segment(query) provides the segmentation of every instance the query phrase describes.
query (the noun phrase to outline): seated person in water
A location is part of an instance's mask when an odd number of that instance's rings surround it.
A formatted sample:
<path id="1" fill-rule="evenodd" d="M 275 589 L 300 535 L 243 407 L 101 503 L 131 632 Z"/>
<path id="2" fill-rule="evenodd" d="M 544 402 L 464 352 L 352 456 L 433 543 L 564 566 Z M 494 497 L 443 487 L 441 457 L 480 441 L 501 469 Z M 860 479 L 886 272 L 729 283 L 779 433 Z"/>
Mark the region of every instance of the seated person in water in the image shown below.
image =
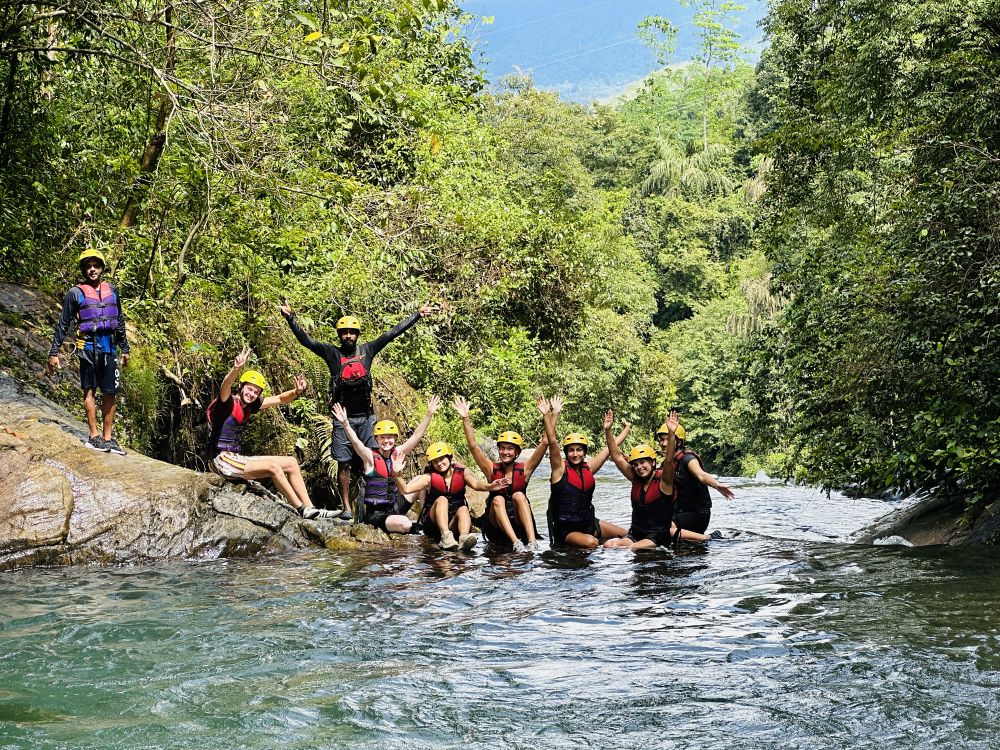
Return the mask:
<path id="1" fill-rule="evenodd" d="M 524 447 L 524 439 L 515 431 L 503 431 L 497 438 L 498 462 L 492 462 L 478 445 L 471 421 L 469 403 L 462 397 L 457 397 L 453 406 L 462 419 L 463 429 L 468 446 L 478 467 L 490 480 L 507 479 L 507 485 L 503 490 L 488 498 L 486 510 L 482 523 L 483 536 L 492 544 L 510 549 L 515 552 L 534 551 L 538 549 L 536 524 L 526 492 L 529 480 L 546 452 L 547 442 L 544 437 L 525 463 L 516 461 Z"/>
<path id="2" fill-rule="evenodd" d="M 593 502 L 595 486 L 594 474 L 600 469 L 609 457 L 609 448 L 604 448 L 588 462 L 586 456 L 589 441 L 581 433 L 569 433 L 563 440 L 561 453 L 555 430 L 556 420 L 563 407 L 562 398 L 555 396 L 546 406 L 544 413 L 545 431 L 548 443 L 551 468 L 550 483 L 551 491 L 547 514 L 552 542 L 585 549 L 594 549 L 605 539 L 625 536 L 628 530 L 597 518 Z M 627 423 L 624 429 L 612 442 L 620 445 L 630 431 Z M 614 417 L 609 411 L 605 417 L 605 424 Z"/>
<path id="3" fill-rule="evenodd" d="M 677 527 L 683 530 L 682 538 L 689 539 L 688 531 L 702 536 L 710 523 L 712 503 L 707 487 L 715 488 L 728 500 L 734 499 L 734 493 L 729 487 L 721 483 L 705 471 L 700 457 L 693 451 L 686 447 L 686 432 L 683 426 L 678 424 L 675 433 L 675 445 L 671 449 L 670 442 L 669 426 L 664 423 L 657 432 L 656 436 L 665 457 L 672 456 L 675 468 L 673 483 L 675 496 L 674 521 Z"/>
<path id="4" fill-rule="evenodd" d="M 394 464 L 403 464 L 407 455 L 415 448 L 422 438 L 440 404 L 440 399 L 435 395 L 429 399 L 425 415 L 412 434 L 401 446 L 396 445 L 401 432 L 394 421 L 382 420 L 376 423 L 373 430 L 374 438 L 378 446 L 376 450 L 368 448 L 353 429 L 346 408 L 337 402 L 333 407 L 334 418 L 343 428 L 354 450 L 362 462 L 365 481 L 363 500 L 364 515 L 363 522 L 389 533 L 407 534 L 415 524 L 405 515 L 412 504 L 412 496 L 399 495 L 394 473 Z"/>
<path id="5" fill-rule="evenodd" d="M 626 479 L 632 483 L 631 497 L 632 515 L 631 525 L 627 537 L 610 540 L 603 545 L 608 548 L 623 547 L 635 550 L 670 545 L 677 535 L 678 529 L 673 523 L 674 504 L 673 461 L 667 457 L 660 468 L 656 467 L 658 455 L 650 446 L 644 445 L 636 446 L 626 458 L 611 437 L 611 419 L 606 418 L 604 426 L 612 460 Z M 666 425 L 668 437 L 672 438 L 678 423 L 677 412 L 672 411 Z M 710 537 L 692 532 L 684 532 L 684 538 L 693 541 L 707 541 Z M 672 455 L 673 439 L 667 441 L 666 454 Z"/>
<path id="6" fill-rule="evenodd" d="M 427 491 L 419 521 L 421 528 L 426 535 L 439 542 L 439 547 L 444 550 L 471 550 L 479 540 L 471 531 L 471 518 L 469 506 L 465 496 L 467 486 L 479 491 L 492 492 L 503 490 L 506 485 L 506 478 L 488 483 L 466 473 L 464 467 L 453 460 L 454 450 L 447 442 L 436 442 L 428 448 L 426 456 L 428 463 L 424 473 L 405 483 L 398 472 L 394 475 L 398 491 L 405 496 Z M 456 541 L 455 532 L 459 535 Z"/>
<path id="7" fill-rule="evenodd" d="M 210 403 L 207 412 L 211 432 L 210 445 L 215 455 L 211 465 L 214 470 L 226 478 L 253 479 L 270 478 L 275 487 L 305 519 L 333 518 L 336 513 L 315 508 L 310 499 L 297 461 L 291 456 L 262 456 L 248 457 L 241 454 L 241 439 L 247 420 L 260 410 L 290 403 L 307 388 L 307 383 L 302 375 L 295 375 L 295 387 L 276 396 L 262 397 L 267 382 L 260 372 L 248 370 L 240 377 L 237 389 L 233 393 L 233 385 L 239 372 L 245 365 L 251 352 L 248 346 L 234 359 L 233 366 L 222 382 L 218 398 Z"/>

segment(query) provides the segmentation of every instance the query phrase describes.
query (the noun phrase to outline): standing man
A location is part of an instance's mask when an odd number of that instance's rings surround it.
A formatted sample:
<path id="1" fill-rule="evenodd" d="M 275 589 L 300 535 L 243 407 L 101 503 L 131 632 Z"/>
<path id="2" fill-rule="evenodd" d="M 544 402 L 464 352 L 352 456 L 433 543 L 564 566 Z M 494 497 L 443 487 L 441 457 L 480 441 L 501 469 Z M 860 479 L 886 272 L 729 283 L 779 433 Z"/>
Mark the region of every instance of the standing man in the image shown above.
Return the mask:
<path id="1" fill-rule="evenodd" d="M 350 426 L 363 444 L 370 448 L 378 448 L 373 432 L 376 420 L 371 396 L 372 392 L 371 368 L 373 359 L 385 346 L 410 328 L 421 318 L 430 315 L 436 308 L 427 303 L 408 318 L 369 343 L 358 344 L 361 328 L 360 320 L 352 316 L 341 317 L 336 324 L 339 345 L 320 342 L 311 338 L 298 324 L 288 300 L 282 303 L 280 310 L 299 342 L 324 360 L 330 369 L 330 391 L 332 403 L 342 405 L 347 415 Z M 349 492 L 353 461 L 357 457 L 342 423 L 335 421 L 331 452 L 333 459 L 338 462 L 338 484 L 343 504 L 342 520 L 350 520 L 352 516 Z"/>
<path id="2" fill-rule="evenodd" d="M 77 322 L 76 353 L 80 360 L 81 385 L 89 433 L 85 446 L 94 450 L 122 455 L 126 453 L 112 436 L 117 391 L 120 385 L 120 372 L 117 354 L 121 352 L 121 366 L 127 366 L 130 357 L 123 311 L 117 288 L 102 278 L 106 263 L 102 253 L 93 248 L 82 252 L 78 260 L 84 282 L 71 288 L 64 296 L 61 314 L 56 326 L 47 364 L 48 373 L 53 373 L 60 368 L 58 352 L 72 323 Z M 97 427 L 95 392 L 101 390 L 102 430 Z"/>

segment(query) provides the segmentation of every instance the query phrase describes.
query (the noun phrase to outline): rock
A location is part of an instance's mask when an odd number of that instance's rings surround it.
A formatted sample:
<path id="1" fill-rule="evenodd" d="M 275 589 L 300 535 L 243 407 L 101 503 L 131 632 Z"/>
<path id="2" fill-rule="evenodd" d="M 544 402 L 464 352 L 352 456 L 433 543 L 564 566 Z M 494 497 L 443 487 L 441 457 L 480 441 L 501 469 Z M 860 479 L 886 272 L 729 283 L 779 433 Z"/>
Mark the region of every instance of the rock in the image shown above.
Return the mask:
<path id="1" fill-rule="evenodd" d="M 288 505 L 268 493 L 261 497 L 218 477 L 174 466 L 132 452 L 123 457 L 84 448 L 87 430 L 66 411 L 0 371 L 0 570 L 33 565 L 62 565 L 84 563 L 132 563 L 168 559 L 255 555 L 311 546 L 339 549 L 390 543 L 387 536 L 369 527 L 342 527 L 327 521 L 305 521 Z"/>
<path id="2" fill-rule="evenodd" d="M 909 546 L 976 544 L 1000 545 L 1000 503 L 994 503 L 973 517 L 963 499 L 946 496 L 930 496 L 880 519 L 856 535 L 855 541 L 864 544 L 898 544 Z"/>

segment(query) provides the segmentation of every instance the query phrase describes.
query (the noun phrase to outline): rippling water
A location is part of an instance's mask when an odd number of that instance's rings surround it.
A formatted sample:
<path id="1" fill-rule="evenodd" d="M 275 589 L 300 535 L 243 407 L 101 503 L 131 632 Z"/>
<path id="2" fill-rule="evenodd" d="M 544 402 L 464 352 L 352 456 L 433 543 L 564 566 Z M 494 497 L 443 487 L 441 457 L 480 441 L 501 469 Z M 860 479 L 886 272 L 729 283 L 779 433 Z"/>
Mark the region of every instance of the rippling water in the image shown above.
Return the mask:
<path id="1" fill-rule="evenodd" d="M 446 554 L 431 548 L 341 554 L 316 551 L 277 559 L 188 563 L 135 568 L 24 571 L 0 576 L 0 748 L 399 748 L 560 748 L 595 747 L 756 748 L 929 747 L 996 748 L 1000 654 L 997 635 L 1000 558 L 994 549 L 910 549 L 845 545 L 845 536 L 892 507 L 870 500 L 850 500 L 771 482 L 736 479 L 737 502 L 717 498 L 713 525 L 731 537 L 704 549 L 636 554 L 619 550 L 534 555 Z M 619 522 L 627 518 L 627 486 L 610 475 L 599 482 L 599 515 Z"/>

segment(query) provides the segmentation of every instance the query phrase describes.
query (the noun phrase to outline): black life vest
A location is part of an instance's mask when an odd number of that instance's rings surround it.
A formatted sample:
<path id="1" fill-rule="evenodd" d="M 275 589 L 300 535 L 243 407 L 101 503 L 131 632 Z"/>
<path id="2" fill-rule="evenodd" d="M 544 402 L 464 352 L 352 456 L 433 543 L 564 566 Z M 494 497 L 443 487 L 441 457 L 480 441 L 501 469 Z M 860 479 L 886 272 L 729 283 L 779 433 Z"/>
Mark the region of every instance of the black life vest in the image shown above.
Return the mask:
<path id="1" fill-rule="evenodd" d="M 466 496 L 466 483 L 464 475 L 464 467 L 454 464 L 450 485 L 446 482 L 445 477 L 428 466 L 426 471 L 430 476 L 430 485 L 421 518 L 425 519 L 429 514 L 430 508 L 438 498 L 443 496 L 448 499 L 449 517 L 461 507 L 467 505 Z"/>
<path id="2" fill-rule="evenodd" d="M 550 502 L 550 514 L 555 520 L 577 522 L 593 520 L 596 516 L 593 501 L 595 481 L 588 464 L 584 462 L 578 469 L 569 464 L 565 466 L 564 474 L 559 480 L 551 485 Z"/>
<path id="3" fill-rule="evenodd" d="M 643 490 L 642 481 L 637 479 L 632 482 L 631 496 L 632 512 L 632 526 L 631 530 L 635 536 L 643 536 L 669 529 L 673 516 L 673 497 L 664 495 L 660 489 L 660 480 L 662 476 L 662 467 L 655 470 L 647 488 Z"/>
<path id="4" fill-rule="evenodd" d="M 708 487 L 699 480 L 688 470 L 687 465 L 693 460 L 697 459 L 704 470 L 705 465 L 698 454 L 690 449 L 677 450 L 674 456 L 675 466 L 674 491 L 675 512 L 703 512 L 711 509 L 712 503 Z"/>
<path id="5" fill-rule="evenodd" d="M 373 474 L 366 478 L 365 486 L 364 501 L 367 505 L 376 506 L 395 506 L 398 496 L 391 460 L 386 460 L 378 450 L 372 450 L 374 467 Z"/>
<path id="6" fill-rule="evenodd" d="M 76 285 L 83 296 L 79 311 L 79 325 L 78 329 L 81 334 L 91 334 L 99 332 L 109 332 L 118 330 L 120 313 L 117 295 L 108 283 L 102 281 L 97 288 L 87 284 Z"/>
<path id="7" fill-rule="evenodd" d="M 495 493 L 491 493 L 491 497 L 498 495 L 502 496 L 511 501 L 515 492 L 526 493 L 527 481 L 525 474 L 523 463 L 519 462 L 513 465 L 510 482 L 504 490 Z M 506 478 L 506 472 L 503 464 L 494 462 L 491 477 L 491 482 Z"/>

